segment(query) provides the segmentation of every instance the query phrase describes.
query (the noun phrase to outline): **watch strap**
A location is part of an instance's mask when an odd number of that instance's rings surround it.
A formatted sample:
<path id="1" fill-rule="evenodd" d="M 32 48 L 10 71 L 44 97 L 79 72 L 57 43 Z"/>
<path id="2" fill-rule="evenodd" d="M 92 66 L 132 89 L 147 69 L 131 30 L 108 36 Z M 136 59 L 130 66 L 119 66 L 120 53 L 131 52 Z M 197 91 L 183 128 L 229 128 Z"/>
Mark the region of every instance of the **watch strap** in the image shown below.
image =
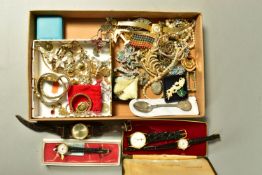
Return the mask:
<path id="1" fill-rule="evenodd" d="M 198 144 L 209 141 L 215 140 L 220 138 L 220 135 L 218 134 L 214 134 L 206 137 L 195 138 L 191 139 L 188 140 L 190 146 L 193 145 Z"/>
<path id="2" fill-rule="evenodd" d="M 111 151 L 107 150 L 109 149 L 95 148 L 90 148 L 74 147 L 69 147 L 68 149 L 70 150 L 67 150 L 71 153 L 80 153 L 78 152 L 83 153 L 90 153 L 101 154 L 105 154 Z"/>
<path id="3" fill-rule="evenodd" d="M 55 134 L 59 134 L 59 133 L 63 132 L 64 129 L 63 128 L 59 128 L 53 125 L 49 124 L 37 123 L 33 123 L 29 122 L 19 115 L 16 115 L 16 117 L 23 125 L 32 130 L 38 132 L 46 132 Z"/>
<path id="4" fill-rule="evenodd" d="M 182 138 L 187 136 L 185 135 L 187 135 L 185 130 L 180 130 L 173 132 L 169 132 L 155 133 L 151 133 L 147 134 L 146 140 L 147 138 L 147 144 L 157 142 L 172 140 L 176 140 Z"/>
<path id="5" fill-rule="evenodd" d="M 90 127 L 88 128 L 90 132 L 90 135 L 95 136 L 102 136 L 103 134 L 104 133 L 108 131 L 109 129 L 109 127 L 105 125 L 103 125 L 99 123 L 100 124 L 96 123 L 88 126 Z"/>
<path id="6" fill-rule="evenodd" d="M 167 149 L 177 148 L 177 142 L 171 142 L 173 143 L 169 143 L 167 144 L 154 146 L 154 145 L 149 146 L 145 146 L 139 149 L 131 147 L 126 148 L 126 151 L 134 151 L 138 150 L 149 151 L 166 150 Z"/>
<path id="7" fill-rule="evenodd" d="M 23 125 L 32 130 L 38 132 L 46 132 L 58 135 L 62 138 L 65 139 L 73 138 L 72 137 L 71 131 L 72 127 L 77 123 L 67 123 L 63 124 L 51 123 L 53 124 L 45 123 L 32 123 L 26 120 L 22 117 L 20 115 L 16 115 L 16 117 Z M 90 123 L 84 123 L 88 128 L 90 131 L 90 135 L 96 136 L 100 136 L 105 132 L 112 131 L 112 129 L 112 127 L 107 126 L 100 123 L 94 122 Z M 118 130 L 120 129 L 118 128 L 113 128 Z"/>

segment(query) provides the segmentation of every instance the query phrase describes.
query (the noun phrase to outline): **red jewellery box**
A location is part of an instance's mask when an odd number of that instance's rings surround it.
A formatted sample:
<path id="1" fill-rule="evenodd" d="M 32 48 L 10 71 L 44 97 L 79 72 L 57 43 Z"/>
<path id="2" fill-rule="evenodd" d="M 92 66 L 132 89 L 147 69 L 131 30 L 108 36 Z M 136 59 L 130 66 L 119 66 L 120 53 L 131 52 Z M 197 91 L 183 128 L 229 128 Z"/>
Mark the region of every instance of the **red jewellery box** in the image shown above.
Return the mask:
<path id="1" fill-rule="evenodd" d="M 170 172 L 176 172 L 177 174 L 196 175 L 200 174 L 203 175 L 211 175 L 216 174 L 214 169 L 209 161 L 205 156 L 207 155 L 207 142 L 200 143 L 188 146 L 185 150 L 174 147 L 170 149 L 144 150 L 142 148 L 154 146 L 159 146 L 167 144 L 174 143 L 178 145 L 180 139 L 166 140 L 161 140 L 161 138 L 157 138 L 161 142 L 153 143 L 148 143 L 150 133 L 151 134 L 158 133 L 173 132 L 177 131 L 182 133 L 182 139 L 186 139 L 188 140 L 198 138 L 203 138 L 207 136 L 207 127 L 206 123 L 202 122 L 186 121 L 180 121 L 168 120 L 164 121 L 154 120 L 148 120 L 144 121 L 132 121 L 126 125 L 126 129 L 123 135 L 123 150 L 124 158 L 123 163 L 124 175 L 142 175 L 146 174 L 157 175 L 157 174 L 166 175 L 170 174 Z M 146 135 L 146 145 L 140 149 L 133 149 L 132 141 L 132 137 L 135 133 L 139 136 L 140 135 L 136 133 L 142 133 Z M 141 138 L 136 138 L 138 139 L 137 146 L 139 146 L 139 140 L 143 140 L 142 136 Z M 151 141 L 155 139 L 156 138 L 151 138 Z"/>
<path id="2" fill-rule="evenodd" d="M 54 139 L 43 139 L 43 163 L 47 165 L 55 165 L 68 166 L 66 165 L 75 166 L 118 166 L 120 163 L 120 154 L 121 156 L 120 142 L 116 141 L 101 141 L 83 140 L 85 141 Z M 65 145 L 71 149 L 72 147 L 80 149 L 95 149 L 105 151 L 101 154 L 95 153 L 91 153 L 75 152 L 77 151 L 67 153 L 62 157 L 57 150 L 58 149 L 63 150 L 67 149 Z M 60 149 L 59 147 L 60 144 Z"/>
<path id="3" fill-rule="evenodd" d="M 207 128 L 206 123 L 199 122 L 177 121 L 154 121 L 150 120 L 152 121 L 132 121 L 131 124 L 132 130 L 130 131 L 124 132 L 123 141 L 123 153 L 128 155 L 133 154 L 169 154 L 184 155 L 188 155 L 205 156 L 206 154 L 207 144 L 205 143 L 207 142 L 196 145 L 191 146 L 187 149 L 183 151 L 184 150 L 177 149 L 173 149 L 154 151 L 141 151 L 143 150 L 128 151 L 124 148 L 127 148 L 129 144 L 129 139 L 132 134 L 136 132 L 149 133 L 157 133 L 170 132 L 180 130 L 185 130 L 187 134 L 186 138 L 192 138 L 203 137 L 207 136 Z M 155 144 L 153 145 L 160 145 L 175 142 L 171 140 L 172 141 L 162 141 Z"/>

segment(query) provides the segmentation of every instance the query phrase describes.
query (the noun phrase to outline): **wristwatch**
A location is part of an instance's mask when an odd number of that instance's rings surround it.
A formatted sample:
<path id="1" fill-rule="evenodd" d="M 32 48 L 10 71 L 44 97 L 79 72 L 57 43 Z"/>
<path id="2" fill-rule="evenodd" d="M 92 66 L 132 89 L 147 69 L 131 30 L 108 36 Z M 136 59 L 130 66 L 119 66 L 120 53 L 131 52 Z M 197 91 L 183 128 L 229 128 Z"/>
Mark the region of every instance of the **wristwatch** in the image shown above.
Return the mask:
<path id="1" fill-rule="evenodd" d="M 58 153 L 63 161 L 65 155 L 67 155 L 71 153 L 80 153 L 97 154 L 106 154 L 110 152 L 110 150 L 109 149 L 95 148 L 88 148 L 76 147 L 70 146 L 66 145 L 68 144 L 62 143 L 58 145 L 54 148 L 54 151 Z"/>
<path id="2" fill-rule="evenodd" d="M 185 150 L 191 146 L 194 145 L 202 143 L 213 140 L 219 139 L 220 137 L 220 135 L 218 134 L 214 134 L 206 137 L 202 137 L 190 139 L 182 138 L 178 140 L 175 142 L 170 143 L 161 145 L 153 146 L 146 146 L 141 148 L 140 150 L 149 151 L 165 150 L 170 149 L 178 149 Z M 132 151 L 139 150 L 139 149 L 133 147 L 129 147 L 125 149 L 128 151 Z"/>
<path id="3" fill-rule="evenodd" d="M 85 123 L 84 122 L 80 123 L 70 123 L 58 124 L 52 123 L 54 124 L 44 123 L 31 123 L 24 119 L 20 116 L 16 114 L 16 118 L 25 126 L 37 132 L 47 132 L 55 134 L 60 136 L 65 139 L 85 139 L 91 135 L 94 136 L 100 136 L 105 132 L 112 130 L 110 127 L 97 122 L 93 122 Z"/>
<path id="4" fill-rule="evenodd" d="M 149 144 L 158 142 L 171 140 L 175 140 L 179 139 L 184 138 L 188 135 L 187 134 L 186 130 L 177 130 L 179 131 L 169 132 L 153 133 L 149 133 L 135 132 L 128 137 L 130 137 L 129 142 L 129 147 L 135 148 L 136 149 L 140 149 Z"/>
<path id="5" fill-rule="evenodd" d="M 88 138 L 86 137 L 90 134 L 89 131 L 90 125 L 86 125 L 82 123 L 77 123 L 79 124 L 76 124 L 72 127 L 71 132 L 73 138 L 82 140 L 83 139 Z"/>

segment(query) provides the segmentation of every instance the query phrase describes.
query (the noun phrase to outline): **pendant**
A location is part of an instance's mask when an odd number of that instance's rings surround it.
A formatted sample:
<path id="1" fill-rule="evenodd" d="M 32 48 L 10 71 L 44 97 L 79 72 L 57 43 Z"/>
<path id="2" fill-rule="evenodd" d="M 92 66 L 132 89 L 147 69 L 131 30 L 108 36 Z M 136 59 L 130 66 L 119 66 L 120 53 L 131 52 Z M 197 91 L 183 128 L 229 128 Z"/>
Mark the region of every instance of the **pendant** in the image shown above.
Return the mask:
<path id="1" fill-rule="evenodd" d="M 162 85 L 160 81 L 158 81 L 153 83 L 152 82 L 151 88 L 152 92 L 156 95 L 160 95 L 162 92 Z"/>

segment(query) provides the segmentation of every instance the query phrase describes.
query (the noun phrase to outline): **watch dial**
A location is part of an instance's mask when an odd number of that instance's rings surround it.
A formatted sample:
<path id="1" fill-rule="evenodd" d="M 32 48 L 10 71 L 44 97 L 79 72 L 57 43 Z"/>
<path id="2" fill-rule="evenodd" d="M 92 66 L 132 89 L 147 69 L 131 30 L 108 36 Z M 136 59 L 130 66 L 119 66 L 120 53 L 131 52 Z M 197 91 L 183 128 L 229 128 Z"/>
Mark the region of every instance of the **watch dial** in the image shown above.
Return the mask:
<path id="1" fill-rule="evenodd" d="M 188 148 L 189 146 L 189 144 L 187 139 L 182 139 L 178 140 L 178 148 L 184 150 Z"/>
<path id="2" fill-rule="evenodd" d="M 66 154 L 68 151 L 68 146 L 65 144 L 60 144 L 59 146 L 58 144 L 57 151 L 58 153 L 62 155 Z"/>
<path id="3" fill-rule="evenodd" d="M 132 134 L 130 138 L 130 143 L 132 147 L 139 149 L 146 145 L 146 138 L 145 134 L 144 134 L 140 132 L 136 132 Z"/>
<path id="4" fill-rule="evenodd" d="M 88 135 L 88 129 L 86 125 L 81 123 L 77 123 L 79 124 L 75 124 L 72 129 L 72 136 L 76 139 L 85 139 Z"/>

